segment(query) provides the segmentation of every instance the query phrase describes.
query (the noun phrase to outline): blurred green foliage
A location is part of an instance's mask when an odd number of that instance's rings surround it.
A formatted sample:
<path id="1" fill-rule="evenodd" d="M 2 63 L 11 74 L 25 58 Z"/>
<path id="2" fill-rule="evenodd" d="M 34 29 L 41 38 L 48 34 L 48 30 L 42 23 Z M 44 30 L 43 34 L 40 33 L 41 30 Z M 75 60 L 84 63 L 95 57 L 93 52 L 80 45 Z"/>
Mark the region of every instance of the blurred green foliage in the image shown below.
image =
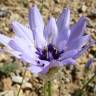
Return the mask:
<path id="1" fill-rule="evenodd" d="M 12 72 L 15 72 L 18 67 L 17 64 L 9 63 L 11 64 L 5 64 L 1 67 L 0 68 L 0 76 L 5 75 L 7 76 L 8 75 Z"/>

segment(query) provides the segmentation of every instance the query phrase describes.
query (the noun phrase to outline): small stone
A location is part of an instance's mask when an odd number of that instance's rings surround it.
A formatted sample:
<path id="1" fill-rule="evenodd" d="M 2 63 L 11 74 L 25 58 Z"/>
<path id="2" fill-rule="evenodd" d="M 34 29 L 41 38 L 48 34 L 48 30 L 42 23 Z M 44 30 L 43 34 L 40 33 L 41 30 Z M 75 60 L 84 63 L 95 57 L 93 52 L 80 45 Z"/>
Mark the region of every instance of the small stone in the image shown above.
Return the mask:
<path id="1" fill-rule="evenodd" d="M 4 92 L 0 92 L 0 96 L 5 96 L 5 95 L 7 92 L 5 90 Z"/>
<path id="2" fill-rule="evenodd" d="M 25 96 L 31 96 L 31 91 L 29 90 L 27 90 L 24 92 Z"/>
<path id="3" fill-rule="evenodd" d="M 14 91 L 12 90 L 11 91 L 7 91 L 9 92 L 4 96 L 14 96 Z"/>
<path id="4" fill-rule="evenodd" d="M 88 19 L 88 24 L 86 25 L 90 28 L 94 28 L 95 27 L 95 23 L 90 19 Z"/>
<path id="5" fill-rule="evenodd" d="M 58 81 L 55 79 L 52 83 L 52 95 L 55 96 L 59 96 L 58 92 L 59 93 L 58 91 L 60 90 L 58 90 L 59 86 L 59 81 Z"/>
<path id="6" fill-rule="evenodd" d="M 7 8 L 3 6 L 0 6 L 0 17 L 4 17 L 8 16 L 9 13 Z"/>
<path id="7" fill-rule="evenodd" d="M 32 92 L 32 95 L 30 96 L 40 96 L 36 94 L 36 92 Z"/>
<path id="8" fill-rule="evenodd" d="M 0 62 L 5 61 L 7 61 L 9 59 L 8 56 L 3 53 L 0 53 Z"/>
<path id="9" fill-rule="evenodd" d="M 11 76 L 12 80 L 14 83 L 18 83 L 21 84 L 22 82 L 23 77 L 19 76 Z M 27 81 L 23 80 L 23 84 L 24 83 Z"/>
<path id="10" fill-rule="evenodd" d="M 14 95 L 12 96 L 17 96 L 19 90 L 21 91 L 20 92 L 19 95 L 20 96 L 25 96 L 23 93 L 22 87 L 21 90 L 20 90 L 20 86 L 22 85 L 16 84 L 15 84 L 13 88 L 14 92 Z"/>
<path id="11" fill-rule="evenodd" d="M 25 77 L 26 81 L 27 81 L 32 78 L 32 75 L 30 71 L 26 71 Z"/>
<path id="12" fill-rule="evenodd" d="M 69 83 L 70 81 L 70 79 L 69 78 L 65 78 L 65 83 Z"/>
<path id="13" fill-rule="evenodd" d="M 82 6 L 82 11 L 85 12 L 86 12 L 87 8 L 87 6 L 85 5 Z"/>
<path id="14" fill-rule="evenodd" d="M 3 89 L 6 90 L 10 90 L 12 86 L 12 80 L 9 78 L 5 78 L 2 80 L 3 84 Z"/>
<path id="15" fill-rule="evenodd" d="M 94 93 L 96 93 L 96 84 L 94 87 Z"/>
<path id="16" fill-rule="evenodd" d="M 32 84 L 27 82 L 25 83 L 23 83 L 22 88 L 25 89 L 32 89 Z"/>
<path id="17" fill-rule="evenodd" d="M 18 14 L 14 13 L 15 14 L 11 14 L 10 19 L 10 25 L 12 21 L 17 20 L 18 21 L 19 19 L 19 22 L 21 18 L 20 17 Z"/>
<path id="18" fill-rule="evenodd" d="M 79 13 L 86 12 L 87 8 L 87 6 L 86 5 L 82 5 L 78 10 Z"/>
<path id="19" fill-rule="evenodd" d="M 14 92 L 15 91 L 12 90 L 8 91 L 0 92 L 0 96 L 14 96 Z"/>
<path id="20" fill-rule="evenodd" d="M 0 10 L 0 17 L 6 17 L 7 16 L 7 12 L 5 11 Z"/>
<path id="21" fill-rule="evenodd" d="M 92 12 L 87 16 L 91 19 L 96 19 L 96 10 L 92 10 Z"/>

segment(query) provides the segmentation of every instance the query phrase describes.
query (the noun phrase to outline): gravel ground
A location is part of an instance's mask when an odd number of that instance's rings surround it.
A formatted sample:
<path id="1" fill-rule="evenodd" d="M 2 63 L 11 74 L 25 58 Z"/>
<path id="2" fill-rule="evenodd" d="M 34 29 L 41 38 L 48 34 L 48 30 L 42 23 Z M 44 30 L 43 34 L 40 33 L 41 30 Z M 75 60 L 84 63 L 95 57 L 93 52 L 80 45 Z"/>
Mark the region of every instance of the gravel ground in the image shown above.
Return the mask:
<path id="1" fill-rule="evenodd" d="M 2 33 L 8 36 L 10 36 L 14 35 L 14 33 L 10 27 L 10 23 L 15 20 L 18 21 L 27 26 L 28 18 L 27 19 L 28 8 L 30 5 L 36 3 L 40 9 L 41 12 L 46 23 L 48 16 L 52 15 L 53 16 L 58 17 L 63 8 L 68 7 L 70 8 L 71 12 L 71 24 L 72 24 L 77 21 L 79 17 L 83 15 L 87 17 L 88 19 L 88 23 L 86 31 L 86 34 L 90 34 L 92 37 L 92 38 L 96 40 L 96 0 L 0 0 L 0 33 Z M 94 53 L 96 53 L 96 46 L 94 46 L 90 49 L 78 59 L 77 58 L 77 62 L 75 66 L 65 67 L 59 70 L 51 81 L 52 83 L 52 96 L 75 96 L 76 91 L 82 87 L 94 74 L 95 71 L 96 73 L 96 62 L 95 58 L 94 61 L 92 65 L 89 70 L 90 71 L 86 71 L 84 67 L 86 62 L 87 62 L 88 58 L 93 57 Z M 24 73 L 26 65 L 7 53 L 1 53 L 0 56 L 0 96 L 16 96 L 22 82 L 22 80 Z M 43 91 L 42 93 L 43 86 L 43 82 L 42 78 L 36 77 L 32 75 L 29 71 L 26 71 L 26 72 L 23 85 L 22 86 L 19 96 L 44 96 Z M 84 90 L 85 92 L 83 96 L 96 96 L 96 77 Z M 1 45 L 0 46 L 2 48 L 5 46 Z M 7 66 L 8 69 L 4 68 Z M 6 71 L 7 69 L 7 73 Z"/>

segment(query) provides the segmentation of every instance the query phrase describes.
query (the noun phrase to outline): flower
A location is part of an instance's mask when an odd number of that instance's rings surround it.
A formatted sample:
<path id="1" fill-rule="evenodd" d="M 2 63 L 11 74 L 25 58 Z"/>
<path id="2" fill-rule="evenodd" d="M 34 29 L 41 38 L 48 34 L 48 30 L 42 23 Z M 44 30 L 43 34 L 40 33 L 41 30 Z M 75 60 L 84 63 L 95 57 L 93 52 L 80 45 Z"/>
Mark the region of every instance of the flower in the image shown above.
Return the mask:
<path id="1" fill-rule="evenodd" d="M 75 24 L 71 27 L 69 26 L 70 22 L 70 10 L 67 8 L 64 9 L 56 21 L 54 17 L 50 17 L 47 24 L 45 26 L 42 17 L 36 5 L 33 5 L 35 6 L 29 8 L 29 12 L 28 16 L 29 20 L 29 27 L 26 27 L 16 21 L 13 21 L 11 25 L 12 25 L 13 31 L 14 31 L 16 35 L 12 37 L 8 37 L 2 34 L 0 34 L 0 42 L 6 46 L 8 50 L 7 51 L 16 57 L 26 62 L 30 63 L 30 67 L 28 67 L 28 70 L 35 74 L 44 74 L 48 73 L 49 69 L 56 67 L 61 67 L 67 64 L 74 64 L 77 58 L 88 49 L 90 45 L 89 40 L 90 42 L 90 36 L 88 35 L 84 35 L 84 31 L 86 26 L 86 18 L 84 17 L 80 17 L 80 18 L 76 24 Z"/>

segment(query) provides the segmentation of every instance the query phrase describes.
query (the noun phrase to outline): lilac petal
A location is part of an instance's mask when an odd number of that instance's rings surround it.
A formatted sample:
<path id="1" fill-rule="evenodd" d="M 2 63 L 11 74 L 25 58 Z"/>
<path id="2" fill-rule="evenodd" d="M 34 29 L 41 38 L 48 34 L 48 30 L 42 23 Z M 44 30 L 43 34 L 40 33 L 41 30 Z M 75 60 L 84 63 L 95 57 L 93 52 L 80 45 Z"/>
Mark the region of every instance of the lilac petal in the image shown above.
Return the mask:
<path id="1" fill-rule="evenodd" d="M 52 60 L 50 64 L 50 68 L 55 67 L 59 67 L 60 62 L 56 60 Z"/>
<path id="2" fill-rule="evenodd" d="M 18 22 L 14 21 L 13 23 L 12 21 L 12 27 L 17 36 L 21 37 L 25 39 L 30 43 L 33 43 L 34 42 L 32 32 L 30 29 L 24 26 Z"/>
<path id="3" fill-rule="evenodd" d="M 89 69 L 91 66 L 93 62 L 93 58 L 89 58 L 86 64 L 85 63 L 85 68 Z"/>
<path id="4" fill-rule="evenodd" d="M 56 39 L 57 44 L 59 44 L 63 41 L 68 41 L 70 34 L 70 30 L 67 28 L 63 29 L 65 30 L 61 30 L 61 32 L 58 32 L 57 41 Z"/>
<path id="5" fill-rule="evenodd" d="M 21 48 L 18 44 L 14 41 L 13 40 L 10 40 L 9 45 L 14 51 L 11 50 L 9 51 L 11 54 L 16 55 L 16 52 L 18 52 L 18 53 L 24 53 L 25 52 L 24 49 Z M 19 54 L 19 57 L 21 58 L 21 54 Z M 15 53 L 14 51 L 16 51 Z"/>
<path id="6" fill-rule="evenodd" d="M 67 8 L 65 8 L 62 12 L 57 20 L 58 32 L 59 30 L 59 32 L 65 28 L 69 28 L 70 20 L 70 10 Z"/>
<path id="7" fill-rule="evenodd" d="M 56 40 L 58 32 L 57 30 L 57 26 L 56 23 L 55 18 L 51 17 L 50 18 L 46 26 L 45 25 L 44 34 L 45 38 L 48 43 L 56 44 Z"/>
<path id="8" fill-rule="evenodd" d="M 59 50 L 64 50 L 67 43 L 67 42 L 68 41 L 64 40 L 60 42 L 57 47 Z"/>
<path id="9" fill-rule="evenodd" d="M 1 43 L 9 48 L 8 43 L 11 39 L 8 37 L 2 34 L 0 34 L 0 43 Z"/>
<path id="10" fill-rule="evenodd" d="M 36 65 L 36 61 L 34 60 L 38 60 L 38 56 L 37 58 L 36 54 L 33 54 L 33 56 L 31 56 L 27 54 L 23 53 L 21 56 L 21 60 L 31 64 L 32 65 Z"/>
<path id="11" fill-rule="evenodd" d="M 59 59 L 59 60 L 63 60 L 67 58 L 72 58 L 79 52 L 77 50 L 73 49 L 74 50 L 70 50 L 63 53 Z"/>
<path id="12" fill-rule="evenodd" d="M 27 42 L 26 39 L 25 39 L 21 37 L 15 36 L 11 38 L 13 39 L 12 40 L 16 42 L 20 47 L 26 50 L 27 50 L 27 49 L 32 51 L 36 51 L 34 44 L 32 42 L 30 43 Z"/>
<path id="13" fill-rule="evenodd" d="M 41 63 L 44 63 L 44 66 L 40 66 L 32 65 L 28 68 L 28 70 L 37 75 L 44 74 L 46 74 L 48 72 L 49 68 L 50 62 L 46 61 L 41 61 Z"/>
<path id="14" fill-rule="evenodd" d="M 2 48 L 4 49 L 0 49 L 0 53 L 7 52 L 7 53 L 11 53 L 11 55 L 15 56 L 15 57 L 20 59 L 20 55 L 23 53 L 13 50 L 10 46 L 9 48 L 7 47 Z"/>
<path id="15" fill-rule="evenodd" d="M 87 44 L 90 39 L 90 36 L 88 35 L 86 35 L 81 37 L 74 39 L 76 40 L 71 41 L 67 44 L 67 48 L 70 49 L 79 49 L 85 45 L 86 44 Z"/>
<path id="16" fill-rule="evenodd" d="M 50 60 L 53 60 L 54 59 L 52 53 L 50 52 L 48 52 L 48 58 L 49 56 Z"/>
<path id="17" fill-rule="evenodd" d="M 27 69 L 32 72 L 32 73 L 36 75 L 41 73 L 43 70 L 43 68 L 42 67 L 38 67 L 38 66 L 33 65 L 28 68 Z"/>
<path id="18" fill-rule="evenodd" d="M 70 33 L 69 27 L 70 19 L 70 10 L 67 8 L 63 10 L 63 11 L 57 20 L 58 34 L 57 40 L 57 44 L 59 44 L 61 41 L 66 40 L 67 41 L 69 37 Z"/>
<path id="19" fill-rule="evenodd" d="M 83 54 L 94 44 L 96 43 L 94 42 L 95 41 L 91 42 L 79 51 L 76 55 L 75 57 L 74 55 L 74 59 L 78 58 L 79 57 Z"/>
<path id="20" fill-rule="evenodd" d="M 69 64 L 75 64 L 76 62 L 74 59 L 70 58 L 66 59 L 64 59 L 64 60 L 59 63 L 61 63 L 60 66 L 69 65 L 67 64 L 71 65 Z"/>
<path id="21" fill-rule="evenodd" d="M 12 55 L 18 58 L 20 58 L 20 56 L 21 52 L 19 52 L 15 50 L 14 50 L 10 47 L 9 43 L 11 40 L 12 39 L 8 37 L 1 34 L 0 35 L 0 42 L 6 46 L 8 48 L 4 48 L 4 50 L 3 51 L 11 53 Z"/>
<path id="22" fill-rule="evenodd" d="M 17 45 L 15 41 L 11 40 L 10 41 L 9 43 L 8 43 L 11 48 L 17 51 L 23 52 L 22 51 L 22 49 Z"/>
<path id="23" fill-rule="evenodd" d="M 43 34 L 44 27 L 44 23 L 41 15 L 36 5 L 33 6 L 33 7 L 29 9 L 29 24 L 31 29 L 33 33 L 34 39 L 35 39 L 36 47 L 42 48 L 42 46 L 43 48 L 45 44 L 45 40 Z"/>
<path id="24" fill-rule="evenodd" d="M 34 5 L 34 6 L 29 8 L 29 21 L 30 27 L 34 33 L 34 30 L 35 32 L 38 27 L 42 32 L 44 28 L 44 23 L 41 15 L 36 5 Z M 40 34 L 39 32 L 38 34 Z M 42 33 L 41 32 L 41 34 L 42 34 Z"/>
<path id="25" fill-rule="evenodd" d="M 6 51 L 12 54 L 12 55 L 19 59 L 21 59 L 21 54 L 23 53 L 13 50 L 8 50 Z"/>
<path id="26" fill-rule="evenodd" d="M 34 54 L 36 49 L 33 47 L 29 46 L 26 40 L 22 38 L 20 38 L 16 36 L 11 40 L 10 41 L 9 43 L 8 43 L 10 47 L 17 51 L 25 53 L 31 56 L 33 56 L 33 54 Z"/>
<path id="27" fill-rule="evenodd" d="M 85 17 L 81 17 L 78 22 L 74 25 L 72 26 L 70 35 L 69 42 L 74 39 L 79 37 L 83 35 L 86 27 L 86 18 Z"/>

